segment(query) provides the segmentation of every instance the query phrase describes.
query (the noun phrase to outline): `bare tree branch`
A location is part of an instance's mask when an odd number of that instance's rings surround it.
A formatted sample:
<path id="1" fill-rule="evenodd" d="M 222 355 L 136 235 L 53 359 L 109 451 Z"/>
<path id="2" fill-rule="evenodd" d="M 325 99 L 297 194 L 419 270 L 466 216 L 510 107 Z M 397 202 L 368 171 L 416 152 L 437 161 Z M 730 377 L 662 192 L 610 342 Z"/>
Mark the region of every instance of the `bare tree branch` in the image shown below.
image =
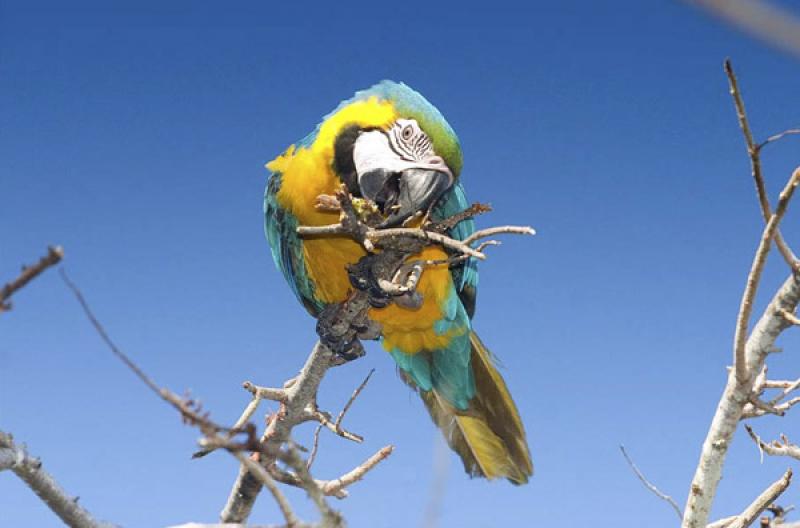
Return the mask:
<path id="1" fill-rule="evenodd" d="M 753 383 L 753 376 L 741 383 L 737 380 L 735 371 L 731 370 L 726 386 L 702 448 L 702 452 L 692 484 L 684 513 L 683 528 L 700 528 L 706 526 L 711 506 L 721 474 L 725 456 L 745 406 L 749 402 Z M 800 299 L 800 283 L 793 274 L 783 283 L 754 327 L 746 343 L 744 356 L 746 366 L 749 372 L 759 372 L 768 354 L 773 350 L 775 340 L 789 325 L 784 318 L 779 315 L 781 309 L 794 311 Z"/>
<path id="2" fill-rule="evenodd" d="M 0 312 L 11 310 L 11 304 L 7 301 L 14 293 L 22 288 L 33 279 L 50 267 L 61 261 L 64 255 L 63 247 L 58 246 L 49 246 L 47 255 L 43 257 L 35 264 L 31 266 L 23 266 L 22 271 L 18 277 L 12 281 L 4 285 L 0 292 Z"/>
<path id="3" fill-rule="evenodd" d="M 294 426 L 308 420 L 309 411 L 307 407 L 315 398 L 318 388 L 324 374 L 334 363 L 334 354 L 318 341 L 299 375 L 291 386 L 286 389 L 286 398 L 278 413 L 270 422 L 261 439 L 267 452 L 277 453 L 281 445 L 289 441 L 291 431 Z M 262 484 L 253 476 L 249 470 L 243 467 L 240 471 L 228 500 L 221 514 L 221 519 L 225 522 L 245 522 L 248 518 Z M 269 465 L 268 461 L 262 457 L 261 464 Z"/>
<path id="4" fill-rule="evenodd" d="M 254 481 L 257 490 L 264 486 L 271 492 L 284 516 L 287 527 L 295 528 L 310 526 L 298 520 L 286 499 L 275 484 L 275 480 L 303 488 L 309 493 L 322 515 L 323 528 L 335 528 L 344 525 L 340 515 L 327 505 L 323 496 L 346 497 L 345 488 L 357 481 L 391 453 L 391 447 L 384 448 L 362 464 L 337 479 L 326 481 L 314 480 L 308 471 L 306 462 L 301 460 L 288 436 L 293 426 L 312 419 L 324 420 L 330 423 L 329 416 L 316 410 L 316 391 L 324 371 L 336 364 L 330 350 L 318 343 L 300 374 L 285 384 L 285 389 L 269 389 L 246 382 L 243 386 L 254 395 L 234 428 L 219 426 L 209 418 L 194 401 L 181 398 L 165 388 L 161 388 L 113 342 L 94 314 L 77 286 L 62 272 L 63 278 L 80 303 L 87 317 L 114 354 L 154 392 L 178 410 L 186 422 L 199 428 L 205 436 L 199 441 L 203 454 L 218 448 L 224 448 L 241 463 L 241 472 Z M 274 399 L 282 404 L 282 411 L 272 419 L 260 441 L 256 439 L 254 426 L 246 421 L 254 411 L 254 406 L 261 398 Z M 294 469 L 294 473 L 279 470 L 275 464 L 278 459 Z M 366 379 L 348 401 L 348 407 L 364 387 Z M 339 425 L 330 424 L 331 429 L 338 429 L 341 436 L 350 435 Z M 235 442 L 234 436 L 246 434 L 245 442 Z M 253 453 L 252 458 L 245 455 L 245 450 Z M 0 458 L 0 464 L 4 464 L 7 456 Z M 286 450 L 280 449 L 284 443 L 288 446 Z"/>
<path id="5" fill-rule="evenodd" d="M 771 142 L 776 141 L 790 132 L 788 131 L 768 138 L 763 144 L 757 145 L 754 140 L 745 109 L 744 103 L 735 73 L 730 59 L 725 59 L 724 68 L 729 81 L 730 93 L 733 98 L 740 126 L 744 137 L 751 166 L 751 172 L 756 186 L 757 194 L 764 221 L 768 222 L 772 215 L 761 166 L 760 153 L 762 147 Z M 776 230 L 774 239 L 776 245 L 791 269 L 800 270 L 800 264 L 796 256 L 785 241 L 780 230 Z"/>
<path id="6" fill-rule="evenodd" d="M 365 378 L 361 383 L 354 391 L 338 415 L 334 424 L 334 426 L 337 430 L 341 430 L 341 423 L 344 417 L 356 399 L 361 393 L 369 381 L 371 377 L 374 374 L 375 370 L 373 367 L 369 372 Z"/>
<path id="7" fill-rule="evenodd" d="M 351 471 L 334 480 L 328 482 L 320 488 L 327 495 L 332 495 L 341 490 L 342 490 L 360 480 L 372 469 L 379 463 L 388 457 L 394 450 L 393 446 L 389 445 L 380 449 L 380 450 Z"/>
<path id="8" fill-rule="evenodd" d="M 288 501 L 281 492 L 268 472 L 257 462 L 251 459 L 239 451 L 230 451 L 233 456 L 259 481 L 262 485 L 268 489 L 276 501 L 286 522 L 287 527 L 292 528 L 301 524 L 291 507 Z"/>
<path id="9" fill-rule="evenodd" d="M 43 502 L 66 524 L 74 528 L 112 528 L 112 524 L 95 520 L 89 512 L 78 504 L 77 497 L 70 496 L 43 467 L 42 463 L 39 459 L 31 457 L 23 447 L 15 444 L 11 435 L 0 431 L 0 470 L 10 470 L 26 483 Z"/>
<path id="10" fill-rule="evenodd" d="M 800 460 L 800 446 L 790 443 L 788 439 L 785 435 L 781 435 L 781 442 L 775 441 L 768 443 L 764 442 L 754 431 L 749 425 L 745 425 L 745 428 L 750 436 L 756 444 L 762 454 L 765 453 L 771 456 L 786 456 Z"/>
<path id="11" fill-rule="evenodd" d="M 517 234 L 534 235 L 536 230 L 527 226 L 500 226 L 477 231 L 462 242 L 440 233 L 436 225 L 418 227 L 413 228 L 409 227 L 376 229 L 362 222 L 354 211 L 352 205 L 352 199 L 343 187 L 336 195 L 336 200 L 340 206 L 340 223 L 323 226 L 298 226 L 297 233 L 302 237 L 312 237 L 346 235 L 363 245 L 367 251 L 372 252 L 377 244 L 386 243 L 399 238 L 411 238 L 441 246 L 461 254 L 482 260 L 486 259 L 486 255 L 470 246 L 473 242 L 498 234 Z M 465 212 L 468 217 L 485 212 L 488 207 L 477 204 Z M 323 204 L 329 209 L 331 197 L 327 195 L 321 195 L 317 200 L 318 205 Z M 464 215 L 460 213 L 444 221 L 439 225 L 450 225 L 455 217 L 459 221 L 464 220 Z M 383 278 L 389 280 L 388 276 Z"/>
<path id="12" fill-rule="evenodd" d="M 771 216 L 764 229 L 759 246 L 756 251 L 743 295 L 737 320 L 734 342 L 734 371 L 739 383 L 745 382 L 753 371 L 748 369 L 745 363 L 745 350 L 747 330 L 753 305 L 773 236 L 774 236 L 778 226 L 784 215 L 795 190 L 800 181 L 800 166 L 792 174 L 783 190 L 780 194 L 778 204 L 775 211 Z M 761 370 L 762 365 L 758 365 L 756 372 Z"/>
<path id="13" fill-rule="evenodd" d="M 788 260 L 792 265 L 792 273 L 775 294 L 765 311 L 748 336 L 747 332 L 754 301 L 769 249 L 794 191 L 800 180 L 800 168 L 794 170 L 781 194 L 774 213 L 768 214 L 770 210 L 760 171 L 759 161 L 757 156 L 753 165 L 759 199 L 763 212 L 768 218 L 748 276 L 737 319 L 734 341 L 734 367 L 729 371 L 728 380 L 702 448 L 701 455 L 691 484 L 681 528 L 706 528 L 710 511 L 717 489 L 726 455 L 737 426 L 746 411 L 752 414 L 780 411 L 775 402 L 764 402 L 759 398 L 767 383 L 765 361 L 767 355 L 775 350 L 774 341 L 791 324 L 783 314 L 787 312 L 794 313 L 800 299 L 800 284 L 793 258 Z M 744 112 L 744 107 L 730 63 L 726 62 L 726 71 L 752 162 L 753 153 L 757 153 Z M 794 403 L 785 402 L 786 409 Z"/>
<path id="14" fill-rule="evenodd" d="M 771 485 L 763 492 L 730 524 L 725 528 L 745 528 L 751 525 L 762 512 L 769 506 L 787 489 L 791 482 L 792 476 L 792 470 L 788 469 L 783 476 Z"/>
<path id="15" fill-rule="evenodd" d="M 800 135 L 800 128 L 795 128 L 791 129 L 787 129 L 782 132 L 773 135 L 769 137 L 764 141 L 757 146 L 759 151 L 769 144 L 773 143 L 782 139 L 787 136 L 794 135 Z"/>

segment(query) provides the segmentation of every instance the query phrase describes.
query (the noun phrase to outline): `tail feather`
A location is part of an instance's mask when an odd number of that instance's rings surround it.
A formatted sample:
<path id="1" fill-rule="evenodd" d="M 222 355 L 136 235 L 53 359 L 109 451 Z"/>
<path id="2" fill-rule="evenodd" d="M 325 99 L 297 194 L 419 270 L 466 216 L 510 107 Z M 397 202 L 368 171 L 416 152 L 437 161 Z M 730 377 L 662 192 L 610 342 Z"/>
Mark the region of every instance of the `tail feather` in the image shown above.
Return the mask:
<path id="1" fill-rule="evenodd" d="M 516 407 L 502 377 L 493 364 L 492 355 L 475 333 L 470 332 L 471 364 L 475 380 L 476 393 L 466 410 L 455 409 L 435 387 L 429 391 L 419 391 L 432 419 L 442 431 L 449 445 L 461 458 L 467 473 L 473 476 L 480 476 L 490 479 L 504 477 L 515 484 L 524 484 L 533 473 L 533 467 L 522 422 Z"/>

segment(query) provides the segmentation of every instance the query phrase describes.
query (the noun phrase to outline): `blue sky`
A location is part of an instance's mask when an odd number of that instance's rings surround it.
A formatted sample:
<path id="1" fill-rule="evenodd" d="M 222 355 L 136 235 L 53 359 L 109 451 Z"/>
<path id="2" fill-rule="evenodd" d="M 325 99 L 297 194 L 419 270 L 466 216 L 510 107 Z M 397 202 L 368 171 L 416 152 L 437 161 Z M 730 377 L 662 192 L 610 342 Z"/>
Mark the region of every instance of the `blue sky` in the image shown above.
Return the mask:
<path id="1" fill-rule="evenodd" d="M 261 211 L 266 161 L 309 132 L 339 101 L 383 78 L 406 81 L 436 104 L 459 134 L 465 153 L 463 180 L 471 200 L 490 202 L 496 210 L 480 224 L 529 223 L 537 228 L 537 237 L 508 239 L 483 265 L 475 328 L 499 357 L 527 427 L 537 472 L 525 488 L 468 479 L 451 455 L 439 526 L 556 525 L 675 526 L 674 512 L 640 486 L 617 450 L 622 442 L 648 476 L 682 504 L 729 364 L 735 314 L 761 227 L 745 153 L 721 66 L 726 55 L 734 58 L 756 134 L 761 138 L 800 123 L 798 62 L 679 2 L 530 2 L 523 8 L 496 2 L 481 9 L 382 3 L 286 7 L 246 1 L 236 6 L 179 1 L 168 4 L 0 4 L 0 277 L 9 279 L 53 242 L 66 247 L 65 266 L 119 345 L 159 382 L 179 392 L 190 389 L 220 421 L 232 421 L 247 402 L 242 380 L 275 385 L 297 372 L 315 339 L 314 325 L 273 266 L 263 234 Z M 132 527 L 216 520 L 237 471 L 232 459 L 220 453 L 197 462 L 189 459 L 197 436 L 108 353 L 55 272 L 50 271 L 15 297 L 15 310 L 0 317 L 0 429 L 13 431 L 96 516 Z M 371 367 L 377 374 L 347 417 L 349 427 L 367 437 L 361 446 L 324 434 L 315 473 L 322 479 L 339 475 L 388 442 L 397 452 L 337 504 L 354 527 L 420 526 L 428 503 L 439 437 L 418 400 L 397 378 L 391 359 L 374 343 L 365 358 L 334 371 L 325 379 L 319 402 L 336 411 Z M 750 440 L 740 432 L 733 445 L 714 511 L 716 517 L 737 513 L 786 468 L 788 460 L 760 460 Z M 0 476 L 0 519 L 17 527 L 57 526 L 51 513 L 11 474 Z M 789 140 L 764 152 L 769 188 L 775 195 L 797 162 L 797 144 Z M 789 332 L 771 366 L 776 377 L 798 377 L 797 336 Z M 753 425 L 767 437 L 782 431 L 800 438 L 797 419 L 764 418 Z M 758 309 L 786 273 L 775 253 L 768 265 Z M 276 506 L 264 495 L 257 503 L 252 522 L 278 521 Z M 288 493 L 303 518 L 314 517 L 302 493 Z M 785 220 L 786 238 L 797 241 L 797 207 Z M 783 503 L 800 503 L 797 488 L 788 491 Z"/>

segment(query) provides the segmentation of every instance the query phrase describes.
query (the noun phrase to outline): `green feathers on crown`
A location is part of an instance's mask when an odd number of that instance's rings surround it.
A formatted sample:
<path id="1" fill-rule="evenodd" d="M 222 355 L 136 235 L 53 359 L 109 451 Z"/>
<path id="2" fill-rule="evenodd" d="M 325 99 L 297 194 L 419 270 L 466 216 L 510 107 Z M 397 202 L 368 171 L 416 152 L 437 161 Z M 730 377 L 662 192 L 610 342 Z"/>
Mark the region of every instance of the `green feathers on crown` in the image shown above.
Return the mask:
<path id="1" fill-rule="evenodd" d="M 358 92 L 351 100 L 346 101 L 343 105 L 373 97 L 391 102 L 400 117 L 415 119 L 432 141 L 436 153 L 443 158 L 456 177 L 460 174 L 463 162 L 461 149 L 457 135 L 438 109 L 420 94 L 405 84 L 388 80 L 384 80 L 369 88 Z"/>

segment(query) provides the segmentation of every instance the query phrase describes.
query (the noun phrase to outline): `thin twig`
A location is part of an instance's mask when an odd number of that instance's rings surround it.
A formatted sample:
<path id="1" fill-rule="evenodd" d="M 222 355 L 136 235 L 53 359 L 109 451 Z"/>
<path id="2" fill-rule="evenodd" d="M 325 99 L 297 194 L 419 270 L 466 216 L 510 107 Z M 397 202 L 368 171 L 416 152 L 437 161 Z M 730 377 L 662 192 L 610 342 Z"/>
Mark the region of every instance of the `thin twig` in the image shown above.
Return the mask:
<path id="1" fill-rule="evenodd" d="M 376 369 L 372 368 L 367 375 L 360 385 L 356 388 L 347 402 L 338 415 L 334 423 L 334 426 L 338 431 L 341 427 L 341 423 L 345 415 L 352 405 L 357 397 L 358 397 L 365 387 L 374 373 Z"/>
<path id="2" fill-rule="evenodd" d="M 763 453 L 772 456 L 786 456 L 800 460 L 800 446 L 790 443 L 785 435 L 781 435 L 781 442 L 775 441 L 768 443 L 764 442 L 754 431 L 749 425 L 745 424 L 745 428 L 750 436 L 756 444 L 762 454 L 763 459 Z"/>
<path id="3" fill-rule="evenodd" d="M 473 233 L 463 241 L 464 244 L 469 245 L 479 240 L 499 234 L 510 234 L 531 235 L 535 235 L 536 231 L 532 227 L 526 226 L 499 226 L 497 227 L 488 228 L 476 231 Z"/>
<path id="4" fill-rule="evenodd" d="M 366 385 L 372 375 L 376 371 L 373 367 L 359 386 L 355 390 L 337 417 L 337 418 L 333 425 L 336 432 L 341 435 L 343 431 L 341 428 L 341 422 L 349 408 Z M 306 468 L 310 469 L 316 457 L 318 450 L 320 433 L 325 423 L 321 421 L 315 429 L 312 446 L 309 456 L 306 462 Z"/>
<path id="5" fill-rule="evenodd" d="M 788 129 L 784 131 L 777 134 L 771 136 L 757 146 L 759 151 L 769 144 L 777 141 L 787 136 L 792 135 L 800 135 L 800 129 L 796 128 L 794 129 Z"/>
<path id="6" fill-rule="evenodd" d="M 792 174 L 783 190 L 780 194 L 778 203 L 775 211 L 770 217 L 764 229 L 759 246 L 754 256 L 751 268 L 743 294 L 736 326 L 734 342 L 734 364 L 736 376 L 740 382 L 748 379 L 750 374 L 745 363 L 745 347 L 747 339 L 747 331 L 754 301 L 768 253 L 771 245 L 771 241 L 784 215 L 795 190 L 800 180 L 800 166 Z"/>
<path id="7" fill-rule="evenodd" d="M 23 266 L 22 271 L 18 277 L 12 281 L 4 285 L 0 292 L 0 312 L 11 310 L 11 304 L 7 301 L 14 293 L 22 288 L 33 279 L 50 267 L 61 261 L 64 255 L 63 247 L 59 246 L 49 246 L 47 255 L 43 257 L 35 264 L 31 266 Z"/>
<path id="8" fill-rule="evenodd" d="M 62 267 L 59 271 L 62 279 L 74 295 L 80 304 L 86 316 L 101 338 L 116 357 L 131 371 L 155 394 L 178 410 L 185 421 L 193 425 L 197 425 L 205 434 L 222 431 L 236 433 L 241 432 L 217 424 L 210 420 L 207 416 L 200 413 L 200 409 L 196 401 L 181 397 L 169 390 L 161 387 L 150 377 L 127 355 L 113 342 L 103 326 L 95 316 L 80 290 L 69 278 Z"/>
<path id="9" fill-rule="evenodd" d="M 645 487 L 661 499 L 667 502 L 674 510 L 679 519 L 682 519 L 683 514 L 680 508 L 674 499 L 670 496 L 662 492 L 654 485 L 646 479 L 646 478 L 629 456 L 624 446 L 620 445 L 620 449 L 628 464 Z"/>
<path id="10" fill-rule="evenodd" d="M 745 405 L 740 419 L 745 419 L 759 417 L 768 414 L 774 414 L 782 417 L 788 410 L 799 403 L 800 403 L 800 397 L 795 397 L 780 404 L 776 404 L 771 401 L 769 402 L 760 401 L 760 405 L 755 405 L 751 402 Z"/>
<path id="11" fill-rule="evenodd" d="M 351 471 L 334 480 L 328 482 L 322 487 L 322 491 L 327 495 L 335 494 L 339 490 L 343 489 L 362 479 L 364 475 L 392 453 L 394 448 L 391 444 L 384 447 L 360 465 L 355 468 Z"/>
<path id="12" fill-rule="evenodd" d="M 250 419 L 257 409 L 262 399 L 261 394 L 257 391 L 255 391 L 252 398 L 243 411 L 239 418 L 231 428 L 231 431 L 227 432 L 229 441 L 239 431 L 244 430 L 245 426 L 249 423 Z M 198 451 L 193 454 L 191 458 L 200 458 L 209 454 L 215 450 L 215 447 L 209 447 Z"/>
<path id="13" fill-rule="evenodd" d="M 107 333 L 102 325 L 97 319 L 88 304 L 79 288 L 71 281 L 63 267 L 59 271 L 62 279 L 67 286 L 79 302 L 86 316 L 101 338 L 106 344 L 115 356 L 127 366 L 149 389 L 160 397 L 164 397 L 161 388 L 121 350 L 115 344 Z"/>
<path id="14" fill-rule="evenodd" d="M 430 242 L 444 247 L 476 258 L 480 260 L 485 260 L 486 256 L 470 247 L 466 244 L 450 237 L 434 232 L 416 228 L 388 228 L 390 229 L 372 230 L 368 230 L 367 236 L 374 244 L 384 239 L 398 237 L 414 238 Z"/>
<path id="15" fill-rule="evenodd" d="M 268 387 L 257 386 L 249 381 L 245 381 L 242 385 L 243 388 L 252 394 L 262 399 L 266 399 L 271 401 L 282 402 L 286 399 L 287 394 L 285 389 L 280 389 Z"/>
<path id="16" fill-rule="evenodd" d="M 313 436 L 313 442 L 311 451 L 306 462 L 306 466 L 309 471 L 314 462 L 318 451 L 320 433 L 323 426 L 321 422 L 315 429 Z"/>
<path id="17" fill-rule="evenodd" d="M 751 525 L 762 512 L 769 506 L 787 489 L 791 482 L 792 476 L 792 470 L 788 469 L 777 481 L 772 484 L 753 501 L 727 528 L 745 528 Z"/>
<path id="18" fill-rule="evenodd" d="M 338 436 L 357 443 L 363 442 L 363 437 L 355 433 L 346 430 L 340 426 L 338 428 L 332 421 L 329 413 L 321 411 L 312 406 L 306 408 L 298 418 L 298 423 L 306 421 L 315 421 Z"/>
<path id="19" fill-rule="evenodd" d="M 729 58 L 724 61 L 724 68 L 729 81 L 730 93 L 733 98 L 740 126 L 744 137 L 751 166 L 751 170 L 757 190 L 757 194 L 764 221 L 768 222 L 772 214 L 761 165 L 760 156 L 760 151 L 763 146 L 782 137 L 785 133 L 774 136 L 761 145 L 756 145 L 751 130 L 745 109 L 744 102 L 738 85 L 738 81 Z M 776 230 L 774 240 L 784 259 L 791 269 L 798 270 L 800 265 L 796 256 L 784 239 L 780 230 Z"/>
<path id="20" fill-rule="evenodd" d="M 536 230 L 527 226 L 500 226 L 477 231 L 462 242 L 437 232 L 418 228 L 398 228 L 378 229 L 366 228 L 363 241 L 370 241 L 374 244 L 386 239 L 397 238 L 413 238 L 426 241 L 484 261 L 487 256 L 469 245 L 481 239 L 498 234 L 513 234 L 534 235 Z M 302 237 L 318 237 L 342 235 L 352 235 L 352 229 L 342 223 L 323 226 L 298 226 L 297 233 Z"/>
<path id="21" fill-rule="evenodd" d="M 267 468 L 268 471 L 273 478 L 278 482 L 302 489 L 305 487 L 303 483 L 295 472 L 285 470 L 274 464 Z M 344 489 L 337 489 L 327 493 L 324 488 L 329 481 L 325 480 L 315 479 L 316 484 L 322 489 L 326 496 L 332 496 L 338 499 L 346 499 L 350 494 Z"/>

